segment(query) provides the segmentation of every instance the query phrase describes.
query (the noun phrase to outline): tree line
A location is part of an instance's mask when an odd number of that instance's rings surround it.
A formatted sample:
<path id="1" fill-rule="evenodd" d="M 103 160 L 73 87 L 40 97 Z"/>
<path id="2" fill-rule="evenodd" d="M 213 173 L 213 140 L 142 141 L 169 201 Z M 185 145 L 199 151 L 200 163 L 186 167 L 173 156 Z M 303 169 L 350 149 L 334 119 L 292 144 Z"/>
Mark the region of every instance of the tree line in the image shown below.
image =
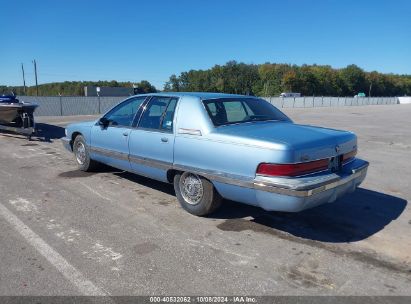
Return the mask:
<path id="1" fill-rule="evenodd" d="M 398 96 L 411 95 L 411 75 L 386 74 L 373 71 L 368 73 L 355 65 L 349 65 L 345 68 L 337 69 L 327 65 L 298 65 L 270 63 L 258 64 L 248 64 L 230 61 L 223 65 L 216 65 L 206 70 L 192 70 L 183 72 L 179 75 L 171 75 L 164 87 L 163 91 L 189 91 L 216 92 L 262 96 L 277 96 L 283 92 L 291 92 L 300 93 L 304 96 L 353 96 L 361 92 L 369 96 Z M 145 79 L 137 84 L 130 82 L 119 82 L 114 81 L 68 81 L 56 83 L 39 84 L 39 95 L 46 96 L 64 95 L 68 96 L 77 95 L 84 95 L 84 86 L 96 86 L 135 87 L 136 94 L 157 92 L 156 88 Z M 0 94 L 9 94 L 13 92 L 17 95 L 36 95 L 36 86 L 27 87 L 25 94 L 23 86 L 0 86 Z"/>
<path id="2" fill-rule="evenodd" d="M 38 86 L 39 96 L 56 96 L 60 95 L 65 96 L 84 96 L 84 86 L 97 86 L 102 87 L 106 86 L 111 87 L 122 87 L 135 88 L 134 90 L 136 94 L 140 94 L 157 92 L 157 89 L 149 82 L 143 79 L 140 83 L 124 82 L 118 82 L 114 80 L 110 81 L 69 81 L 41 84 Z M 37 88 L 33 86 L 26 87 L 26 93 L 23 86 L 0 86 L 0 94 L 9 94 L 22 95 L 35 96 L 37 93 Z"/>
<path id="3" fill-rule="evenodd" d="M 165 86 L 165 91 L 194 91 L 217 92 L 263 96 L 277 96 L 283 92 L 293 92 L 300 93 L 305 96 L 353 96 L 361 92 L 373 96 L 396 96 L 411 95 L 411 75 L 384 74 L 375 71 L 367 72 L 355 65 L 349 65 L 345 68 L 337 69 L 327 65 L 304 65 L 300 66 L 288 64 L 265 63 L 261 65 L 240 63 L 232 60 L 223 65 L 218 65 L 206 70 L 191 70 L 187 72 L 183 72 L 178 76 L 172 75 Z"/>

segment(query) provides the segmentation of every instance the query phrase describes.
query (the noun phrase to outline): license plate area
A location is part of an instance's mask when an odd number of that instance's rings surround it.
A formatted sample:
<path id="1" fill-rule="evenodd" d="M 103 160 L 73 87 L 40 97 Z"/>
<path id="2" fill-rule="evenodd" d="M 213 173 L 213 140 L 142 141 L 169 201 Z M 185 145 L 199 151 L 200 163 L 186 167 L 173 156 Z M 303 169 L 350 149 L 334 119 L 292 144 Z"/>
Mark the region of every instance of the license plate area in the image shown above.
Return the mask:
<path id="1" fill-rule="evenodd" d="M 342 170 L 342 156 L 331 157 L 329 164 L 329 170 L 332 172 L 338 172 Z"/>

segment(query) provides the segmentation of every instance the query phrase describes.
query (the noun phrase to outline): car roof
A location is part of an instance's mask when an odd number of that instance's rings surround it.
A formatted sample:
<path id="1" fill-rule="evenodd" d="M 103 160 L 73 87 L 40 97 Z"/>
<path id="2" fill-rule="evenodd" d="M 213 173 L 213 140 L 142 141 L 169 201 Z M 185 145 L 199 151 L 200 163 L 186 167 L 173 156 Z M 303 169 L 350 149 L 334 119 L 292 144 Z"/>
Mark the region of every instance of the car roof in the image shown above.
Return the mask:
<path id="1" fill-rule="evenodd" d="M 249 98 L 254 96 L 239 95 L 233 94 L 218 93 L 200 92 L 162 92 L 160 93 L 139 94 L 138 96 L 165 96 L 180 97 L 187 96 L 192 97 L 196 97 L 204 100 L 208 99 L 225 98 Z"/>

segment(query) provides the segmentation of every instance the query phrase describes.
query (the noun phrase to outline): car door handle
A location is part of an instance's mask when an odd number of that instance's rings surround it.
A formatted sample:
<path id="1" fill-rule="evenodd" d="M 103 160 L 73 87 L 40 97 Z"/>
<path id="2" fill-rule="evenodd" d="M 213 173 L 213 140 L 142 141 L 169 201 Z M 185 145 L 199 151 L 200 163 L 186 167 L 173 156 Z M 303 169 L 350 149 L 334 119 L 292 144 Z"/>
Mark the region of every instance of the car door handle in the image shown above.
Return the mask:
<path id="1" fill-rule="evenodd" d="M 128 136 L 128 132 L 124 132 L 123 135 L 124 136 Z"/>
<path id="2" fill-rule="evenodd" d="M 163 142 L 168 142 L 168 138 L 166 137 L 162 137 L 161 140 Z"/>

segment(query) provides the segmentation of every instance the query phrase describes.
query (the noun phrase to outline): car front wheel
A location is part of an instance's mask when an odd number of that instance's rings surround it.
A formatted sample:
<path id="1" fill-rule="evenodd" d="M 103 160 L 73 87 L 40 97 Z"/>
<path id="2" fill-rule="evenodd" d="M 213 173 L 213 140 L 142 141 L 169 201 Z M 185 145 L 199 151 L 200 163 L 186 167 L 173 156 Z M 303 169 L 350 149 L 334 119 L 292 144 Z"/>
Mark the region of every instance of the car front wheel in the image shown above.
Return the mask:
<path id="1" fill-rule="evenodd" d="M 91 159 L 90 156 L 88 147 L 84 138 L 82 135 L 78 135 L 75 139 L 73 145 L 73 152 L 78 166 L 81 171 L 92 171 L 96 169 L 98 165 L 98 163 Z"/>
<path id="2" fill-rule="evenodd" d="M 182 207 L 191 214 L 199 216 L 205 216 L 215 211 L 221 204 L 222 198 L 215 189 L 212 183 L 203 177 L 193 173 L 187 172 L 179 172 L 174 177 L 174 188 L 178 199 Z"/>

